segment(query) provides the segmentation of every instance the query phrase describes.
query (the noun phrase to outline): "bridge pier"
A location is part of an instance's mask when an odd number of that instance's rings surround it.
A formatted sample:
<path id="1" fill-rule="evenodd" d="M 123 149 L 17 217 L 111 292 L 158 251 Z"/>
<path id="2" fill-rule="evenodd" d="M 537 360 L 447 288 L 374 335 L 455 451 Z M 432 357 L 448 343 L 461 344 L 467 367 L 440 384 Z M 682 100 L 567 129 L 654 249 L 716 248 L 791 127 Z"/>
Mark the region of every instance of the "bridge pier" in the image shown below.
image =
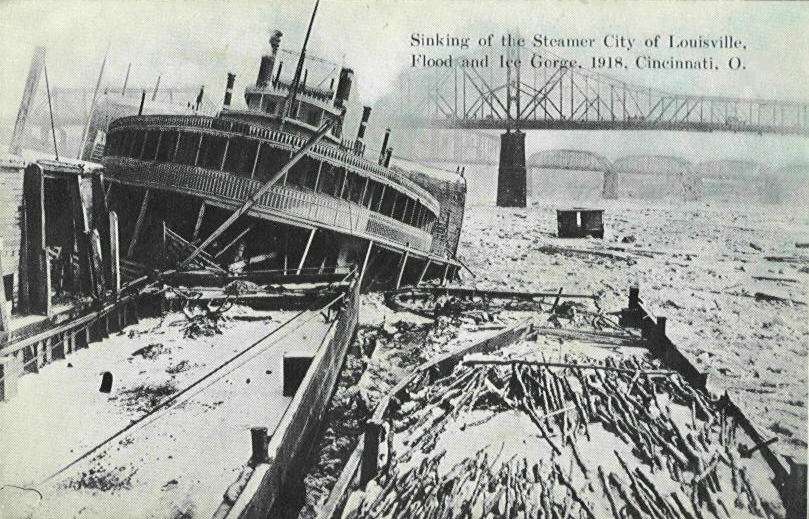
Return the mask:
<path id="1" fill-rule="evenodd" d="M 603 180 L 602 199 L 618 199 L 617 190 L 617 173 L 616 173 L 608 169 L 604 172 Z"/>
<path id="2" fill-rule="evenodd" d="M 526 193 L 527 185 L 525 147 L 525 133 L 516 130 L 501 134 L 500 153 L 498 174 L 497 197 L 497 207 L 526 207 Z"/>

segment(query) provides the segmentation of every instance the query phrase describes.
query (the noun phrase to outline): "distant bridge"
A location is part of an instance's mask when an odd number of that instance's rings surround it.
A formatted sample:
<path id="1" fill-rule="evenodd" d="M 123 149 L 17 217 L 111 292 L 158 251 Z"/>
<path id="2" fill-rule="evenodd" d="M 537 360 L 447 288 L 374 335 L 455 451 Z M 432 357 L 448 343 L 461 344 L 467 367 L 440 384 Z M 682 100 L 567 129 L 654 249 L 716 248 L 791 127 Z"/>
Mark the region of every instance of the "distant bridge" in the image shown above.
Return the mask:
<path id="1" fill-rule="evenodd" d="M 413 124 L 422 128 L 492 130 L 506 131 L 501 135 L 498 183 L 498 206 L 525 206 L 525 155 L 523 130 L 639 130 L 713 132 L 718 131 L 800 135 L 809 137 L 809 103 L 792 101 L 751 99 L 704 95 L 690 95 L 637 86 L 587 69 L 564 67 L 543 70 L 541 74 L 530 66 L 530 60 L 520 60 L 521 64 L 494 70 L 458 66 L 456 59 L 455 66 L 436 69 L 412 69 L 400 79 L 405 84 L 399 90 L 399 112 L 409 115 Z"/>

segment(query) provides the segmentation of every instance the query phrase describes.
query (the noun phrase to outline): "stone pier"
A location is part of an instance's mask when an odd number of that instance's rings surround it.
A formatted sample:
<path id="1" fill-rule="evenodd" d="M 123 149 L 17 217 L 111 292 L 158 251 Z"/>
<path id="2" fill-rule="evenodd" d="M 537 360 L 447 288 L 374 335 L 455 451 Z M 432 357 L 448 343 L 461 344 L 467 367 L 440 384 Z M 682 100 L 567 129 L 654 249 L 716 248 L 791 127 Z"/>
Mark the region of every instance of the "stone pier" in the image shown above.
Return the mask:
<path id="1" fill-rule="evenodd" d="M 507 132 L 501 135 L 501 143 L 498 175 L 497 198 L 497 207 L 526 207 L 526 193 L 527 185 L 525 159 L 525 133 L 518 130 Z"/>

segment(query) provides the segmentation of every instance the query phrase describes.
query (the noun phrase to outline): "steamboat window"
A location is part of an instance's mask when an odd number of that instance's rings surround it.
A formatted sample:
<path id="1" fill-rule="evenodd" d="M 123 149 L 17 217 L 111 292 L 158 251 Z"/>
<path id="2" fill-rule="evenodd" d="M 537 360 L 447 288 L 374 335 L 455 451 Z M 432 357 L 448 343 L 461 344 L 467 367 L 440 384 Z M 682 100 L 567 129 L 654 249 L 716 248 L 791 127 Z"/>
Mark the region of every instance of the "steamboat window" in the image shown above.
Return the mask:
<path id="1" fill-rule="evenodd" d="M 340 197 L 343 191 L 346 178 L 346 172 L 344 168 L 337 167 L 334 171 L 335 189 L 331 196 Z"/>
<path id="2" fill-rule="evenodd" d="M 381 205 L 379 212 L 385 215 L 390 216 L 392 211 L 395 199 L 398 193 L 394 190 L 390 188 L 386 188 L 384 192 Z"/>
<path id="3" fill-rule="evenodd" d="M 297 187 L 305 187 L 307 183 L 308 170 L 308 166 L 306 163 L 306 159 L 304 158 L 294 165 L 287 174 L 286 184 Z"/>
<path id="4" fill-rule="evenodd" d="M 349 201 L 360 204 L 361 200 L 362 192 L 365 182 L 365 178 L 351 172 L 350 177 L 350 182 L 347 197 L 346 197 Z"/>
<path id="5" fill-rule="evenodd" d="M 142 130 L 137 130 L 134 134 L 132 141 L 132 145 L 128 155 L 133 158 L 140 158 L 145 138 L 145 132 Z"/>
<path id="6" fill-rule="evenodd" d="M 335 190 L 335 177 L 334 170 L 336 169 L 332 164 L 324 163 L 322 167 L 318 187 L 318 192 L 332 195 Z"/>
<path id="7" fill-rule="evenodd" d="M 105 155 L 120 155 L 121 141 L 123 136 L 123 132 L 117 132 L 110 135 L 107 141 L 105 149 Z"/>
<path id="8" fill-rule="evenodd" d="M 307 110 L 306 114 L 306 123 L 313 126 L 320 126 L 321 112 L 318 110 Z"/>
<path id="9" fill-rule="evenodd" d="M 160 141 L 157 154 L 157 160 L 163 162 L 171 161 L 177 143 L 178 135 L 177 131 L 172 130 L 164 132 Z"/>
<path id="10" fill-rule="evenodd" d="M 204 168 L 218 170 L 221 168 L 227 142 L 226 138 L 218 136 L 203 134 L 201 143 L 199 165 Z"/>
<path id="11" fill-rule="evenodd" d="M 262 103 L 262 109 L 263 111 L 271 114 L 275 114 L 277 110 L 277 102 L 270 97 L 264 97 Z"/>
<path id="12" fill-rule="evenodd" d="M 180 132 L 179 136 L 180 142 L 175 160 L 176 162 L 193 166 L 195 163 L 200 136 L 199 134 L 187 132 Z"/>
<path id="13" fill-rule="evenodd" d="M 257 150 L 257 141 L 234 136 L 230 141 L 227 152 L 224 170 L 228 172 L 244 176 L 250 175 Z"/>
<path id="14" fill-rule="evenodd" d="M 363 200 L 363 206 L 370 208 L 375 208 L 378 198 L 379 191 L 381 190 L 381 184 L 373 180 L 369 179 L 368 186 L 366 190 L 365 196 Z"/>
<path id="15" fill-rule="evenodd" d="M 263 182 L 269 180 L 282 166 L 290 157 L 289 152 L 278 149 L 266 144 L 261 146 L 255 172 L 255 178 Z"/>
<path id="16" fill-rule="evenodd" d="M 142 157 L 145 160 L 153 160 L 155 159 L 160 131 L 147 131 L 146 134 Z"/>

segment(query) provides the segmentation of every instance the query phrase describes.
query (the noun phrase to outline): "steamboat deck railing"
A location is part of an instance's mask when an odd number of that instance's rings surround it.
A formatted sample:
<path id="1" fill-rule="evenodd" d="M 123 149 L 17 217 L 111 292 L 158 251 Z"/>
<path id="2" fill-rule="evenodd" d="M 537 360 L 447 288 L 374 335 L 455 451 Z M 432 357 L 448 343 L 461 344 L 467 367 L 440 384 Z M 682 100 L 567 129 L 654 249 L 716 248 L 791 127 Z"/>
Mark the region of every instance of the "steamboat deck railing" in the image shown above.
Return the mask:
<path id="1" fill-rule="evenodd" d="M 394 246 L 429 253 L 432 245 L 432 237 L 428 232 L 403 223 L 393 218 L 372 211 L 358 204 L 319 193 L 303 191 L 289 186 L 276 185 L 263 195 L 252 211 L 258 215 L 274 216 L 311 226 L 324 227 L 349 234 L 389 243 Z M 107 157 L 106 162 L 106 178 L 130 185 L 168 189 L 185 194 L 201 196 L 209 200 L 216 200 L 228 206 L 242 203 L 261 186 L 259 181 L 222 172 L 174 163 L 156 164 L 135 159 L 115 157 Z"/>
<path id="2" fill-rule="evenodd" d="M 303 147 L 307 141 L 301 137 L 277 130 L 236 120 L 194 115 L 147 115 L 123 117 L 112 122 L 109 127 L 110 132 L 124 128 L 182 129 L 189 128 L 240 134 L 267 142 L 277 148 L 292 151 Z M 325 161 L 334 165 L 346 167 L 361 175 L 371 176 L 385 184 L 393 184 L 406 190 L 437 215 L 440 210 L 440 204 L 431 193 L 411 180 L 385 167 L 356 154 L 351 150 L 328 144 L 321 143 L 312 147 L 309 155 L 316 159 Z"/>

